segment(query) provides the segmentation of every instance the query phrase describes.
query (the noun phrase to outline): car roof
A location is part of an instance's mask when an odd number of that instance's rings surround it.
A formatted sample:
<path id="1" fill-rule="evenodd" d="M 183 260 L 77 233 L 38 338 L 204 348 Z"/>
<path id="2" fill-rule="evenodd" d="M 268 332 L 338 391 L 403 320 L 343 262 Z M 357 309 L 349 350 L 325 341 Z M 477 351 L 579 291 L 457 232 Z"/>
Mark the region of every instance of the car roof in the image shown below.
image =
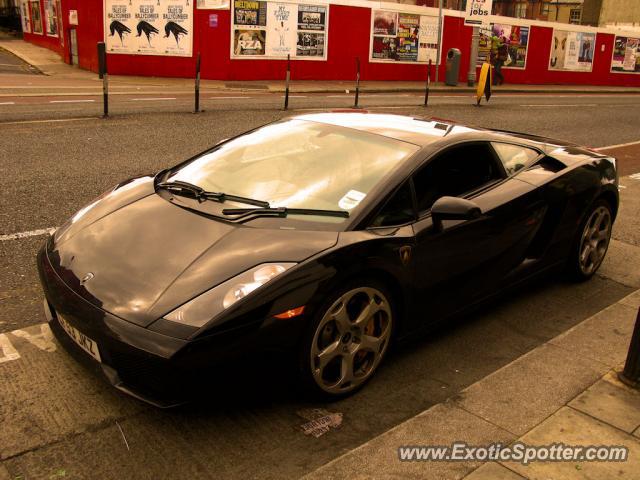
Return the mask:
<path id="1" fill-rule="evenodd" d="M 431 119 L 422 119 L 399 115 L 387 114 L 377 114 L 354 112 L 333 112 L 329 113 L 308 114 L 295 117 L 297 119 L 328 124 L 365 131 L 421 146 L 425 146 L 442 139 L 455 127 L 462 128 L 466 131 L 473 131 L 467 127 L 456 126 L 452 123 Z"/>
<path id="2" fill-rule="evenodd" d="M 566 142 L 523 133 L 489 129 L 460 125 L 453 121 L 434 118 L 416 118 L 408 116 L 389 114 L 378 114 L 354 111 L 343 111 L 300 115 L 293 118 L 297 119 L 316 122 L 365 131 L 424 147 L 434 144 L 458 140 L 462 136 L 471 139 L 476 139 L 500 141 L 515 141 L 544 148 L 545 144 L 556 146 L 572 145 Z"/>

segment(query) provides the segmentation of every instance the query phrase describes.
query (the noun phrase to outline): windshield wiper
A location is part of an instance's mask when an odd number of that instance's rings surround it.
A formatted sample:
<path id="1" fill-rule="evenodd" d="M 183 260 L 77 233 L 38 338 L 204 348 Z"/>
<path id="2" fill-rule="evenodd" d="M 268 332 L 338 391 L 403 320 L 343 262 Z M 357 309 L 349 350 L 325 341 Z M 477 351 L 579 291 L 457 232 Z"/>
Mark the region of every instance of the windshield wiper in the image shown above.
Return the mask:
<path id="1" fill-rule="evenodd" d="M 269 204 L 268 202 L 240 196 L 228 194 L 221 192 L 213 192 L 204 190 L 203 188 L 188 182 L 180 181 L 176 180 L 171 182 L 164 182 L 158 183 L 158 187 L 167 189 L 175 193 L 180 193 L 187 192 L 191 194 L 201 203 L 208 200 L 212 200 L 220 202 L 231 201 L 253 205 L 264 208 L 269 208 Z"/>
<path id="2" fill-rule="evenodd" d="M 348 218 L 350 212 L 338 210 L 326 210 L 318 209 L 298 208 L 279 207 L 275 208 L 245 208 L 225 209 L 221 210 L 224 215 L 235 215 L 233 221 L 247 219 L 260 216 L 271 217 L 285 217 L 288 215 L 302 215 L 325 216 Z"/>

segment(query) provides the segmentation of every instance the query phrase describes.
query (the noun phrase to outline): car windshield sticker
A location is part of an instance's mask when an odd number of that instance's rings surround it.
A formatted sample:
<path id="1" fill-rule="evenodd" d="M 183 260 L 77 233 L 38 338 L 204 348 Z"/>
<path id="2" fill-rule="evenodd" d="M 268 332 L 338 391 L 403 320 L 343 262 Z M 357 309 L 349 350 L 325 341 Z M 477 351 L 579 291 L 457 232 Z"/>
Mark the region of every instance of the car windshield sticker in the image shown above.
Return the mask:
<path id="1" fill-rule="evenodd" d="M 356 207 L 366 196 L 366 194 L 355 190 L 351 190 L 345 194 L 340 200 L 338 204 L 340 208 L 346 210 L 350 210 Z"/>

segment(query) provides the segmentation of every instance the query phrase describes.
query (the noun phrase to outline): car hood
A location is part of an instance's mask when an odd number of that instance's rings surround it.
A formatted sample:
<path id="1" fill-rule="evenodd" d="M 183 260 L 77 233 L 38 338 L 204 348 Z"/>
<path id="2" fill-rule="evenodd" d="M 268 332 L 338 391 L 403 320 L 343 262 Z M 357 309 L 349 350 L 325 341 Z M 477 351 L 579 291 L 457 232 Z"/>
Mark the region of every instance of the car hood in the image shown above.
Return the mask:
<path id="1" fill-rule="evenodd" d="M 146 326 L 193 297 L 260 263 L 280 261 L 299 262 L 336 244 L 338 232 L 308 231 L 253 228 L 249 225 L 238 225 L 212 219 L 181 208 L 165 200 L 154 192 L 152 178 L 146 177 L 118 188 L 82 210 L 56 234 L 48 250 L 50 262 L 64 282 L 83 298 L 106 311 L 139 325 Z"/>

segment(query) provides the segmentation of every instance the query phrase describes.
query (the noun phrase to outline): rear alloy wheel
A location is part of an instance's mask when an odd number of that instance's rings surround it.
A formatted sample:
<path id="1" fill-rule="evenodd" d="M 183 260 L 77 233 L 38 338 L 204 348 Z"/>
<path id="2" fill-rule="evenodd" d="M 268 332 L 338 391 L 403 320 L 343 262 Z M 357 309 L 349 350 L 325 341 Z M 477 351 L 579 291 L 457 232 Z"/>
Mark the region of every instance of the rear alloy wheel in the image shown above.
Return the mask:
<path id="1" fill-rule="evenodd" d="M 370 378 L 382 360 L 390 343 L 393 325 L 392 308 L 386 295 L 380 290 L 371 286 L 364 286 L 346 290 L 325 310 L 315 328 L 310 348 L 308 352 L 309 372 L 315 386 L 328 396 L 343 396 L 356 390 Z"/>
<path id="2" fill-rule="evenodd" d="M 587 279 L 594 275 L 604 260 L 609 245 L 611 234 L 613 221 L 610 207 L 606 201 L 600 200 L 594 206 L 583 224 L 575 253 L 575 263 L 574 270 L 578 278 L 582 280 Z"/>

